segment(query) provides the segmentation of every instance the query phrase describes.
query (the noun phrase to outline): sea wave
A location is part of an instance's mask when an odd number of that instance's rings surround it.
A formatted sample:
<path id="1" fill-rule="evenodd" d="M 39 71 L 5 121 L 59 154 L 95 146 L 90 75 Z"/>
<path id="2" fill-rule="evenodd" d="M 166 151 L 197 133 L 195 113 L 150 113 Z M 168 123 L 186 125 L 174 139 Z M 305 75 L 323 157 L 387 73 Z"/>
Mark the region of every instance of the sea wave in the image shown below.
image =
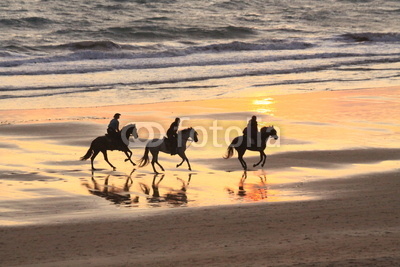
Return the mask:
<path id="1" fill-rule="evenodd" d="M 46 18 L 40 17 L 26 17 L 24 18 L 6 18 L 0 19 L 0 26 L 7 27 L 23 27 L 32 28 L 43 27 L 52 24 L 57 23 L 54 21 Z"/>
<path id="2" fill-rule="evenodd" d="M 400 42 L 400 33 L 379 33 L 367 32 L 365 33 L 349 33 L 343 34 L 339 36 L 339 39 L 342 39 L 346 41 L 355 42 Z"/>
<path id="3" fill-rule="evenodd" d="M 189 69 L 201 66 L 208 66 L 220 71 L 219 73 L 213 72 L 205 76 L 201 74 L 183 78 L 169 78 L 166 80 L 155 77 L 150 80 L 145 79 L 142 83 L 148 83 L 155 84 L 168 82 L 172 83 L 192 81 L 199 81 L 211 79 L 219 79 L 237 77 L 271 75 L 297 73 L 307 73 L 319 71 L 334 70 L 340 71 L 343 68 L 361 66 L 368 64 L 392 63 L 396 63 L 400 62 L 400 54 L 387 55 L 385 56 L 375 54 L 352 56 L 348 54 L 325 53 L 325 54 L 304 55 L 275 57 L 255 57 L 244 59 L 238 59 L 232 58 L 224 60 L 217 59 L 191 60 L 184 58 L 181 60 L 164 61 L 160 63 L 158 59 L 135 62 L 137 61 L 126 61 L 122 62 L 118 60 L 108 61 L 100 61 L 93 64 L 88 64 L 86 60 L 81 63 L 67 64 L 50 64 L 48 67 L 40 64 L 35 64 L 35 68 L 30 67 L 18 69 L 11 68 L 7 70 L 0 71 L 0 76 L 21 75 L 71 74 L 91 73 L 121 70 L 137 70 L 154 69 L 155 74 L 168 68 L 184 68 Z M 246 68 L 238 67 L 236 71 L 232 72 L 230 67 L 224 68 L 229 65 L 238 65 L 246 66 Z M 9 90 L 12 88 L 5 88 Z"/>
<path id="4" fill-rule="evenodd" d="M 295 41 L 277 40 L 271 40 L 273 41 L 259 42 L 250 43 L 248 42 L 236 41 L 228 43 L 216 44 L 207 45 L 203 46 L 199 46 L 188 49 L 194 52 L 213 51 L 246 51 L 269 50 L 290 50 L 305 49 L 313 47 L 314 45 L 310 43 L 306 42 Z"/>
<path id="5" fill-rule="evenodd" d="M 24 51 L 21 55 L 24 59 L 19 58 L 0 61 L 0 67 L 14 67 L 26 64 L 54 62 L 105 59 L 126 59 L 149 58 L 161 58 L 183 56 L 202 53 L 218 53 L 229 52 L 252 51 L 259 51 L 298 50 L 302 50 L 310 48 L 316 45 L 306 42 L 279 40 L 271 40 L 273 41 L 264 40 L 253 42 L 244 42 L 238 41 L 223 43 L 217 43 L 206 45 L 201 45 L 191 44 L 181 48 L 175 46 L 159 45 L 134 45 L 118 43 L 106 40 L 104 41 L 88 41 L 74 42 L 58 45 L 23 48 L 14 47 L 13 50 L 18 51 Z M 18 54 L 0 50 L 0 58 L 19 55 Z M 24 52 L 28 50 L 35 51 L 40 51 L 39 56 L 34 56 L 28 57 Z M 45 51 L 49 52 L 47 56 L 42 56 Z M 66 55 L 66 51 L 74 51 Z M 60 52 L 54 56 L 54 51 Z"/>
<path id="6" fill-rule="evenodd" d="M 166 25 L 154 25 L 148 23 L 142 26 L 126 26 L 110 27 L 98 30 L 95 34 L 118 40 L 123 40 L 135 38 L 137 40 L 163 40 L 188 39 L 190 40 L 195 39 L 209 38 L 214 39 L 220 39 L 243 38 L 257 35 L 257 31 L 248 27 L 233 26 L 213 27 L 169 27 Z"/>
<path id="7" fill-rule="evenodd" d="M 168 49 L 158 52 L 150 51 L 150 52 L 138 50 L 133 51 L 118 49 L 113 49 L 113 47 L 121 47 L 117 44 L 105 42 L 106 43 L 85 43 L 84 47 L 91 47 L 95 45 L 110 47 L 111 50 L 102 50 L 82 49 L 67 53 L 57 55 L 53 55 L 32 57 L 6 57 L 12 54 L 6 53 L 4 58 L 0 59 L 0 67 L 4 67 L 0 71 L 0 75 L 32 75 L 86 73 L 97 72 L 121 69 L 158 69 L 175 67 L 214 66 L 275 62 L 318 60 L 341 60 L 344 64 L 346 60 L 355 64 L 387 62 L 400 62 L 400 53 L 377 53 L 315 52 L 302 53 L 301 49 L 288 54 L 284 53 L 279 53 L 274 55 L 253 53 L 244 56 L 241 51 L 256 51 L 271 48 L 269 45 L 261 45 L 241 43 L 230 43 L 217 45 L 203 46 L 196 46 L 184 49 Z M 81 47 L 82 43 L 61 45 L 61 47 Z M 292 44 L 294 47 L 308 47 L 308 44 Z M 195 54 L 202 54 L 209 55 L 200 58 Z M 16 68 L 24 65 L 31 65 L 26 68 Z M 67 64 L 70 62 L 77 62 L 73 64 Z M 289 49 L 290 45 L 285 47 Z"/>
<path id="8" fill-rule="evenodd" d="M 120 49 L 121 47 L 120 45 L 114 42 L 110 41 L 83 41 L 79 42 L 74 42 L 56 46 L 56 48 L 65 48 L 73 50 L 111 50 Z"/>

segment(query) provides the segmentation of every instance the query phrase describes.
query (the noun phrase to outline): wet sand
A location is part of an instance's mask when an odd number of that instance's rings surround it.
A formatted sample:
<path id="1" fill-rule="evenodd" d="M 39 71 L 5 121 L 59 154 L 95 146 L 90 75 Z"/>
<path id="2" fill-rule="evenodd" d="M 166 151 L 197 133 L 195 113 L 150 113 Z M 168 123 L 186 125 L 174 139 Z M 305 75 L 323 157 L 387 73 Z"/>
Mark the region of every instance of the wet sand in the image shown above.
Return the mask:
<path id="1" fill-rule="evenodd" d="M 0 153 L 3 164 L 0 169 L 0 210 L 2 215 L 0 219 L 0 266 L 34 265 L 39 266 L 121 266 L 134 265 L 167 266 L 174 264 L 179 266 L 208 265 L 214 266 L 241 265 L 270 266 L 304 265 L 371 266 L 394 266 L 400 263 L 399 199 L 400 127 L 398 119 L 400 114 L 400 88 L 377 89 L 314 93 L 282 96 L 232 99 L 139 105 L 87 108 L 0 111 L 2 122 L 0 129 Z M 162 156 L 160 160 L 166 169 L 165 174 L 153 175 L 150 166 L 136 170 L 119 152 L 110 152 L 110 159 L 118 168 L 114 173 L 100 156 L 95 162 L 100 171 L 91 174 L 90 163 L 76 160 L 85 153 L 91 140 L 102 134 L 111 114 L 122 112 L 121 124 L 155 122 L 168 126 L 175 116 L 188 117 L 183 126 L 203 127 L 208 130 L 200 135 L 200 142 L 208 138 L 200 148 L 193 143 L 187 153 L 193 168 L 190 172 L 184 164 L 179 170 L 174 167 L 180 160 L 174 157 Z M 267 162 L 264 168 L 251 168 L 245 175 L 236 157 L 227 160 L 222 158 L 227 146 L 226 140 L 231 140 L 235 131 L 226 136 L 226 129 L 231 126 L 243 128 L 251 114 L 257 114 L 262 126 L 272 124 L 279 129 L 280 140 L 267 149 Z M 250 166 L 259 159 L 257 153 L 248 153 L 245 158 Z M 143 154 L 143 147 L 133 145 L 134 158 L 138 159 Z M 210 138 L 215 120 L 221 128 L 214 140 Z M 146 133 L 139 132 L 139 138 L 147 139 Z"/>

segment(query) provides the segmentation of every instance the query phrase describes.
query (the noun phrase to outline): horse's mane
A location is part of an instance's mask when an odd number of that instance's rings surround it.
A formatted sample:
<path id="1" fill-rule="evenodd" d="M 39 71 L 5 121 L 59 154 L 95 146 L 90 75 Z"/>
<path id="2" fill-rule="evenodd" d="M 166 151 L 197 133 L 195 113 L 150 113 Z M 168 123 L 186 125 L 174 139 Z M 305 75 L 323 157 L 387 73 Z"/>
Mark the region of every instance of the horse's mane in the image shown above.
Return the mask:
<path id="1" fill-rule="evenodd" d="M 130 123 L 126 125 L 122 128 L 125 129 L 127 129 L 132 127 L 136 127 L 136 124 L 132 123 Z"/>
<path id="2" fill-rule="evenodd" d="M 275 129 L 274 128 L 273 126 L 267 126 L 269 127 L 265 126 L 261 128 L 260 131 L 261 132 L 269 133 L 270 132 Z"/>
<path id="3" fill-rule="evenodd" d="M 190 131 L 194 128 L 191 127 L 181 130 L 181 133 L 185 133 Z"/>

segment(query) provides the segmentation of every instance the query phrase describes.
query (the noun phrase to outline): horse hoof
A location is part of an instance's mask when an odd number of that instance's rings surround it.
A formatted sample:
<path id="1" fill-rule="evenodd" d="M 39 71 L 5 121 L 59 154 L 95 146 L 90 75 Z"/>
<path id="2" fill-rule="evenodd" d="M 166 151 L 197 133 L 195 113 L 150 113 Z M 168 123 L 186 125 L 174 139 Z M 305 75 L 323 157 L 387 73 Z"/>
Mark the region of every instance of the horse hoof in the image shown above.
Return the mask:
<path id="1" fill-rule="evenodd" d="M 126 162 L 130 159 L 125 159 L 124 162 Z"/>
<path id="2" fill-rule="evenodd" d="M 137 165 L 133 162 L 132 161 L 133 166 L 135 166 Z"/>
<path id="3" fill-rule="evenodd" d="M 116 167 L 113 167 L 113 171 L 116 171 Z"/>

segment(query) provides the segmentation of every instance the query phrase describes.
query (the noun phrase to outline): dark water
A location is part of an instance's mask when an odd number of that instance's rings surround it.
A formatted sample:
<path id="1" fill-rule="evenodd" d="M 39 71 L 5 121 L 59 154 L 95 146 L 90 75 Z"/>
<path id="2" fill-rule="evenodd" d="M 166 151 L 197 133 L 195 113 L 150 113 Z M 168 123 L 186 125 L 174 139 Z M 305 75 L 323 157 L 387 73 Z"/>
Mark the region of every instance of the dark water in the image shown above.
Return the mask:
<path id="1" fill-rule="evenodd" d="M 177 0 L 159 1 L 133 0 L 67 1 L 50 1 L 40 0 L 14 1 L 5 0 L 0 3 L 0 108 L 20 108 L 22 103 L 27 107 L 45 107 L 82 106 L 152 102 L 260 94 L 272 94 L 303 90 L 332 90 L 393 85 L 399 85 L 400 55 L 400 2 L 396 0 L 331 0 L 323 1 L 311 0 L 189 1 Z"/>

